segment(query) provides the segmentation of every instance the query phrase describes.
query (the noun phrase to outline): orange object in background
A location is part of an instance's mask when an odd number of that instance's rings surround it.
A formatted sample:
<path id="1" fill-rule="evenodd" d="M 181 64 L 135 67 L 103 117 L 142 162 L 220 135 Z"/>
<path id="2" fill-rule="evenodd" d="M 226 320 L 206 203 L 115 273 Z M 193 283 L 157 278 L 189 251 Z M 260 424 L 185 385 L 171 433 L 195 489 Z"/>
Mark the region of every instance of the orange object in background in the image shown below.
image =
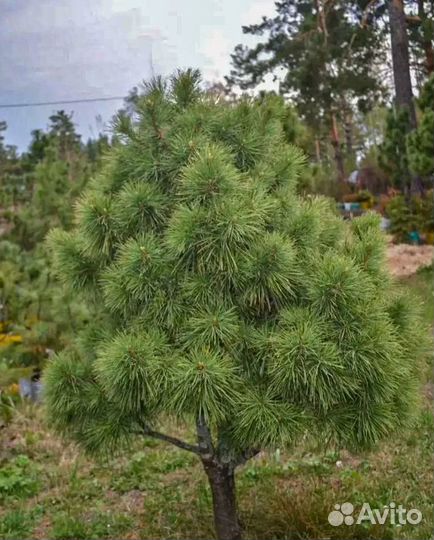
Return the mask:
<path id="1" fill-rule="evenodd" d="M 425 243 L 429 245 L 434 245 L 434 232 L 427 232 L 425 235 Z"/>
<path id="2" fill-rule="evenodd" d="M 18 396 L 19 394 L 19 386 L 17 383 L 13 383 L 9 385 L 6 390 L 7 394 L 13 396 Z"/>
<path id="3" fill-rule="evenodd" d="M 16 343 L 20 343 L 24 340 L 23 339 L 21 335 L 7 334 L 0 334 L 0 347 L 6 347 L 12 344 Z"/>

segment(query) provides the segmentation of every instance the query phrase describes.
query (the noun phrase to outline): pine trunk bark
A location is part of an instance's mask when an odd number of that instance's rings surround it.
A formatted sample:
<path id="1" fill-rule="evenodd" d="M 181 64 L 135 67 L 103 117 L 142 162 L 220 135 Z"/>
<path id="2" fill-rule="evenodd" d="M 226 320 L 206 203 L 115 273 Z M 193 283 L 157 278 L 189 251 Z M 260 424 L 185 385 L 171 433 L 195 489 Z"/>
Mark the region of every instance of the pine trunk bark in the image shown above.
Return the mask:
<path id="1" fill-rule="evenodd" d="M 344 183 L 345 177 L 344 164 L 338 130 L 337 125 L 336 116 L 332 113 L 331 141 L 331 145 L 332 144 L 338 177 L 339 183 Z"/>
<path id="2" fill-rule="evenodd" d="M 345 117 L 345 136 L 346 152 L 348 157 L 351 158 L 353 157 L 353 151 L 354 153 L 353 144 L 353 126 L 352 117 L 350 113 L 348 113 Z"/>
<path id="3" fill-rule="evenodd" d="M 213 461 L 203 461 L 203 465 L 208 478 L 212 494 L 214 518 L 216 532 L 218 540 L 241 540 L 242 536 L 242 529 L 240 525 L 237 512 L 235 486 L 234 468 L 228 465 Z"/>
<path id="4" fill-rule="evenodd" d="M 415 109 L 414 105 L 410 71 L 409 50 L 409 43 L 407 31 L 407 26 L 404 8 L 403 0 L 389 0 L 388 9 L 390 26 L 392 57 L 394 82 L 395 88 L 395 99 L 397 108 L 404 108 L 408 111 L 411 129 L 415 129 L 417 125 Z"/>
<path id="5" fill-rule="evenodd" d="M 409 132 L 417 128 L 417 121 L 412 89 L 409 55 L 409 42 L 407 30 L 407 23 L 404 8 L 404 4 L 403 0 L 389 0 L 388 8 L 391 39 L 392 59 L 395 90 L 395 104 L 398 109 L 407 109 L 409 118 Z M 411 175 L 409 190 L 413 193 L 419 193 L 424 197 L 424 188 L 421 178 L 417 175 Z"/>
<path id="6" fill-rule="evenodd" d="M 434 51 L 433 47 L 432 42 L 431 40 L 424 40 L 423 44 L 425 52 L 426 58 L 426 68 L 428 76 L 429 76 L 434 73 Z"/>

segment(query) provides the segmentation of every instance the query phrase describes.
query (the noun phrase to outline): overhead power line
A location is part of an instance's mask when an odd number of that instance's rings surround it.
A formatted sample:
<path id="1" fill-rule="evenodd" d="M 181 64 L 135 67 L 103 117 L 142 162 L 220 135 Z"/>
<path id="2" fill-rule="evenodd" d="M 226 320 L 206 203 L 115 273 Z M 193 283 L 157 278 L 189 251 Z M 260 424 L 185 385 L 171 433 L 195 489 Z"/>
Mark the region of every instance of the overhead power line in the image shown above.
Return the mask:
<path id="1" fill-rule="evenodd" d="M 4 104 L 0 104 L 0 108 L 4 109 L 9 108 L 16 108 L 33 107 L 55 105 L 69 104 L 86 103 L 92 102 L 107 101 L 124 100 L 126 96 L 113 96 L 111 97 L 89 98 L 66 100 L 53 101 L 26 103 Z"/>

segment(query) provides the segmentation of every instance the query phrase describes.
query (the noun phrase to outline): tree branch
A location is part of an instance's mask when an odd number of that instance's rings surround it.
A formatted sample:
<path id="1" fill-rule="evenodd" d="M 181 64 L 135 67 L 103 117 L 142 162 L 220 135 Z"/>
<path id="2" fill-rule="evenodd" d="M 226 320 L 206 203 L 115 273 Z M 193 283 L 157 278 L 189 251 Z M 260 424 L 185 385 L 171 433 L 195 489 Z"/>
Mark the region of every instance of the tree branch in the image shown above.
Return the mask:
<path id="1" fill-rule="evenodd" d="M 180 448 L 197 454 L 201 454 L 200 446 L 190 444 L 179 439 L 159 432 L 144 428 L 143 433 L 147 436 L 164 441 L 164 442 L 168 442 Z"/>
<path id="2" fill-rule="evenodd" d="M 377 3 L 377 0 L 370 0 L 364 10 L 361 20 L 360 25 L 362 28 L 366 26 L 367 26 L 368 19 L 369 13 L 370 8 L 376 3 Z"/>
<path id="3" fill-rule="evenodd" d="M 407 23 L 419 26 L 422 22 L 422 20 L 420 16 L 414 15 L 415 16 L 410 15 L 406 15 L 405 18 Z"/>
<path id="4" fill-rule="evenodd" d="M 202 415 L 199 415 L 196 422 L 197 434 L 198 440 L 198 444 L 200 451 L 201 457 L 205 460 L 209 460 L 213 458 L 215 454 L 215 452 L 210 431 Z"/>

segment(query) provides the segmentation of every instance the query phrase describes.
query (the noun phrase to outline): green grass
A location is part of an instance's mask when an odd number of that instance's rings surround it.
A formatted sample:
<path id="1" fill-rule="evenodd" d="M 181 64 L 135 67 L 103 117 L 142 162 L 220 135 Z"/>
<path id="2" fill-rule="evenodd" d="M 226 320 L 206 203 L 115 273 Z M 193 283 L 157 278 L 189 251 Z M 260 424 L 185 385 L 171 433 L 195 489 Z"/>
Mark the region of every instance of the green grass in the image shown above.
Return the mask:
<path id="1" fill-rule="evenodd" d="M 0 540 L 21 540 L 30 537 L 33 527 L 34 520 L 38 515 L 38 508 L 28 511 L 17 508 L 10 511 L 3 515 L 2 519 L 0 519 Z"/>
<path id="2" fill-rule="evenodd" d="M 83 516 L 83 508 L 80 511 L 60 512 L 53 517 L 52 532 L 51 537 L 56 540 L 87 540 L 105 538 L 118 538 L 132 528 L 134 524 L 132 519 L 126 514 L 113 514 L 110 512 L 95 512 L 89 515 Z"/>
<path id="3" fill-rule="evenodd" d="M 11 499 L 16 499 L 25 498 L 35 494 L 38 490 L 37 469 L 27 455 L 18 455 L 1 466 L 0 471 L 0 501 L 8 501 Z"/>
<path id="4" fill-rule="evenodd" d="M 420 302 L 424 319 L 428 325 L 432 325 L 434 320 L 434 300 L 433 277 L 433 266 L 421 268 L 418 272 L 402 281 Z"/>
<path id="5" fill-rule="evenodd" d="M 40 490 L 33 492 L 11 494 L 0 512 L 0 538 L 96 539 L 101 538 L 209 538 L 213 536 L 210 494 L 200 465 L 194 457 L 170 446 L 139 444 L 127 454 L 109 463 L 94 463 L 48 434 L 36 416 L 30 421 L 16 420 L 22 435 L 10 455 L 27 453 L 32 464 L 39 472 Z M 373 453 L 356 455 L 340 452 L 313 453 L 307 448 L 300 448 L 293 454 L 263 454 L 238 472 L 238 498 L 247 538 L 416 538 L 427 539 L 432 529 L 432 412 L 427 408 L 422 408 L 415 429 L 383 444 Z M 392 526 L 333 528 L 327 524 L 327 516 L 336 502 L 351 501 L 356 507 L 367 501 L 377 509 L 392 501 L 420 509 L 426 518 L 418 527 L 405 526 L 397 529 Z M 28 439 L 25 429 L 33 430 L 33 436 Z"/>
<path id="6" fill-rule="evenodd" d="M 11 384 L 18 383 L 20 378 L 27 378 L 31 376 L 33 367 L 15 367 L 11 368 L 7 367 L 6 363 L 0 361 L 0 388 L 5 388 Z"/>
<path id="7" fill-rule="evenodd" d="M 41 539 L 79 539 L 83 538 L 154 539 L 210 538 L 214 537 L 211 509 L 211 497 L 201 465 L 194 456 L 168 445 L 150 440 L 140 441 L 124 455 L 105 463 L 92 461 L 48 432 L 43 422 L 43 410 L 33 407 L 20 405 L 11 425 L 0 430 L 0 539 L 28 538 Z M 307 445 L 298 448 L 292 453 L 278 452 L 262 454 L 241 469 L 237 476 L 239 508 L 247 539 L 304 539 L 308 538 L 355 539 L 428 539 L 433 531 L 432 460 L 433 451 L 432 374 L 429 370 L 424 381 L 422 403 L 414 428 L 407 432 L 397 432 L 394 438 L 386 441 L 372 452 L 355 455 L 347 452 L 320 451 Z M 326 520 L 335 503 L 351 502 L 357 507 L 368 501 L 374 509 L 393 502 L 421 510 L 424 517 L 420 525 L 396 527 L 391 525 L 331 527 Z M 405 285 L 414 294 L 424 299 L 423 311 L 426 322 L 432 325 L 434 316 L 432 301 L 433 290 L 432 270 L 423 270 L 405 281 Z"/>

